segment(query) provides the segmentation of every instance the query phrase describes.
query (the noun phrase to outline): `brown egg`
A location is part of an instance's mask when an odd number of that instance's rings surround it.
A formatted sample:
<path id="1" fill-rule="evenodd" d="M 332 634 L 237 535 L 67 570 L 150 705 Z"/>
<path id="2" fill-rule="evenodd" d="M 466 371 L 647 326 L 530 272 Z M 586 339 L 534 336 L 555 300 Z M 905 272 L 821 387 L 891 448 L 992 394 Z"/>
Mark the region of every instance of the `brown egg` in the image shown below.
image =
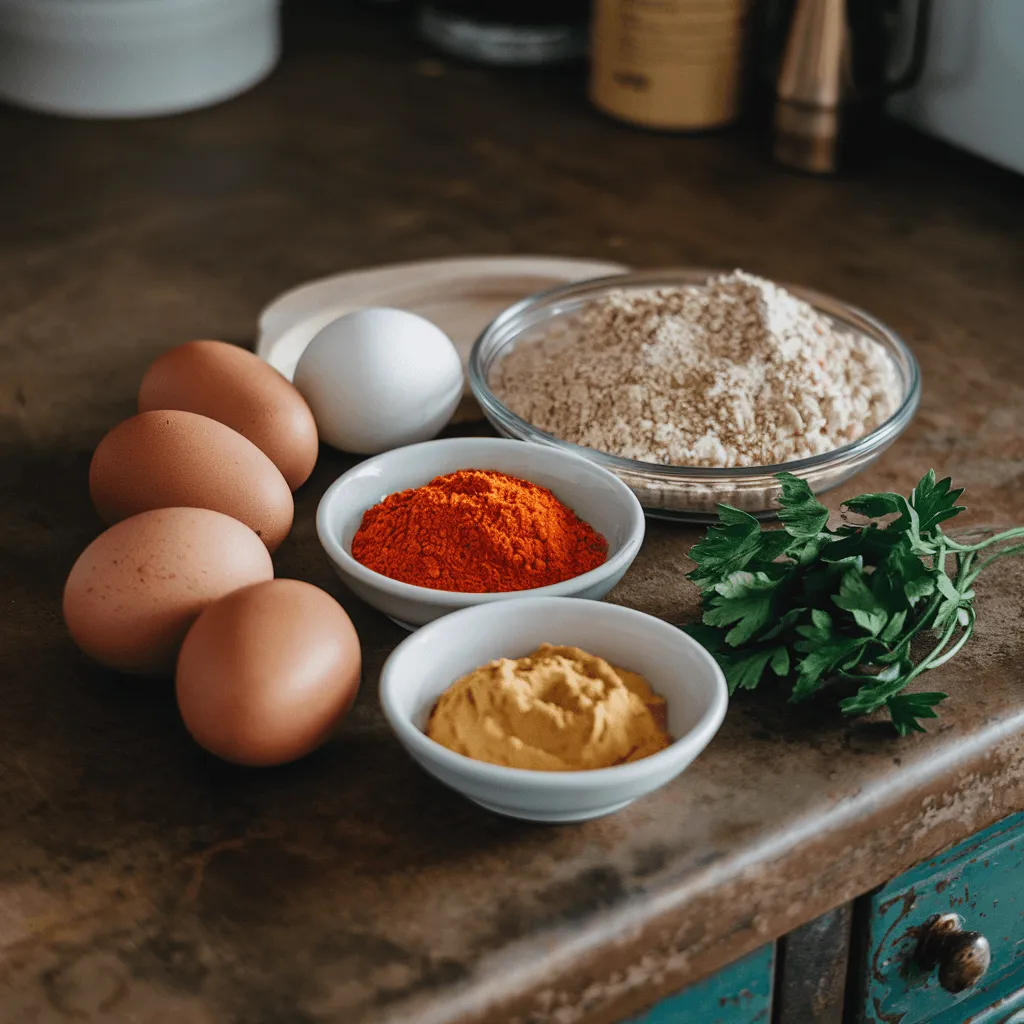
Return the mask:
<path id="1" fill-rule="evenodd" d="M 313 415 L 299 391 L 278 371 L 249 351 L 224 342 L 203 340 L 186 343 L 164 353 L 150 366 L 141 383 L 138 399 L 139 412 L 163 409 L 179 409 L 204 415 L 227 425 L 249 439 L 273 461 L 294 491 L 312 472 L 318 453 L 318 435 Z"/>
<path id="2" fill-rule="evenodd" d="M 191 412 L 164 410 L 139 414 L 114 427 L 97 446 L 90 467 L 89 484 L 93 501 L 102 518 L 109 524 L 149 509 L 186 506 L 212 509 L 231 516 L 246 524 L 262 538 L 272 552 L 290 531 L 294 510 L 291 492 L 281 473 L 266 455 L 240 434 L 215 420 Z"/>
<path id="3" fill-rule="evenodd" d="M 86 654 L 105 665 L 128 673 L 157 674 L 172 671 L 176 654 L 190 625 L 209 603 L 239 588 L 273 578 L 273 567 L 267 548 L 253 532 L 235 519 L 215 511 L 193 508 L 165 508 L 142 513 L 110 527 L 87 547 L 73 567 L 64 588 L 63 617 L 74 640 Z"/>
<path id="4" fill-rule="evenodd" d="M 201 746 L 227 761 L 247 765 L 274 765 L 298 759 L 318 747 L 348 712 L 356 696 L 360 680 L 361 654 L 358 636 L 346 612 L 329 594 L 305 582 L 280 578 L 239 590 L 207 608 L 188 632 L 177 663 L 176 686 L 179 709 L 187 729 Z"/>

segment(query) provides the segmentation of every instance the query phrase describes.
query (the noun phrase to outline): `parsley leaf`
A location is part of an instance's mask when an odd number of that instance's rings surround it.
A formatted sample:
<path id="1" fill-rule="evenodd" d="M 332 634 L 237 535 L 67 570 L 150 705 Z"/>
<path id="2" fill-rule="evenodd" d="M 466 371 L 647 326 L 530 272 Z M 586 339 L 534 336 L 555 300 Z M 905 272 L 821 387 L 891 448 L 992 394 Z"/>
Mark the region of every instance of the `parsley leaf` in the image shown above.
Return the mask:
<path id="1" fill-rule="evenodd" d="M 690 550 L 689 556 L 698 566 L 687 577 L 702 588 L 712 587 L 733 572 L 744 569 L 750 560 L 756 556 L 761 546 L 761 531 L 759 522 L 747 513 L 722 503 L 718 508 L 720 524 L 709 528 L 704 539 Z"/>
<path id="2" fill-rule="evenodd" d="M 742 653 L 732 652 L 722 655 L 720 661 L 731 695 L 738 689 L 755 689 L 768 667 L 777 675 L 784 676 L 789 670 L 789 656 L 785 647 L 776 645 L 748 650 Z"/>
<path id="3" fill-rule="evenodd" d="M 844 501 L 843 505 L 850 510 L 871 519 L 879 519 L 900 511 L 899 502 L 900 496 L 892 493 L 869 493 Z"/>
<path id="4" fill-rule="evenodd" d="M 1024 527 L 1013 528 L 970 545 L 945 536 L 941 525 L 964 510 L 957 502 L 963 492 L 929 470 L 907 498 L 895 493 L 869 493 L 844 501 L 846 510 L 869 520 L 862 525 L 844 524 L 833 530 L 828 527 L 829 513 L 802 478 L 778 473 L 781 529 L 766 529 L 751 515 L 726 505 L 719 506 L 719 521 L 689 553 L 697 566 L 688 576 L 701 588 L 702 621 L 685 628 L 718 659 L 732 691 L 755 688 L 771 675 L 789 688 L 791 701 L 798 701 L 830 685 L 858 687 L 855 693 L 839 701 L 843 714 L 856 715 L 886 710 L 900 736 L 923 729 L 922 720 L 936 717 L 943 694 L 903 692 L 919 675 L 952 659 L 970 638 L 975 624 L 973 581 L 995 559 L 1024 552 Z M 914 658 L 912 654 L 930 632 L 935 646 Z"/>
<path id="5" fill-rule="evenodd" d="M 909 542 L 904 538 L 900 544 L 896 545 L 886 555 L 880 566 L 902 590 L 908 604 L 912 607 L 922 599 L 930 596 L 935 592 L 936 584 L 935 574 L 913 550 Z"/>
<path id="6" fill-rule="evenodd" d="M 808 610 L 805 608 L 798 607 L 792 608 L 776 619 L 772 625 L 762 634 L 762 639 L 773 639 L 778 637 L 785 633 L 803 617 L 808 614 Z"/>
<path id="7" fill-rule="evenodd" d="M 777 477 L 781 484 L 781 490 L 779 518 L 783 523 L 787 533 L 794 538 L 815 538 L 826 526 L 829 516 L 829 511 L 815 497 L 806 481 L 788 473 L 778 473 Z"/>
<path id="8" fill-rule="evenodd" d="M 770 578 L 765 572 L 738 571 L 733 573 L 725 580 L 714 587 L 717 597 L 711 599 L 710 606 L 702 618 L 705 625 L 720 626 L 735 624 L 725 637 L 726 643 L 735 647 L 749 640 L 768 623 L 772 616 L 774 595 L 782 580 Z"/>
<path id="9" fill-rule="evenodd" d="M 812 623 L 796 626 L 796 632 L 800 637 L 793 645 L 794 649 L 803 655 L 799 660 L 797 678 L 791 697 L 794 702 L 803 699 L 822 687 L 834 671 L 851 667 L 857 661 L 868 638 L 845 635 L 838 630 L 832 616 L 822 609 L 814 609 L 811 614 Z"/>
<path id="10" fill-rule="evenodd" d="M 907 615 L 907 610 L 903 609 L 893 615 L 889 622 L 880 634 L 880 639 L 886 643 L 891 643 L 899 637 L 903 630 Z"/>
<path id="11" fill-rule="evenodd" d="M 826 561 L 840 561 L 847 558 L 859 557 L 870 564 L 875 564 L 886 557 L 893 549 L 901 544 L 902 538 L 898 532 L 880 528 L 873 522 L 864 527 L 841 526 L 836 532 L 837 539 L 823 549 L 822 556 Z"/>
<path id="12" fill-rule="evenodd" d="M 887 665 L 875 675 L 859 677 L 868 680 L 861 685 L 856 694 L 841 701 L 840 707 L 844 714 L 850 715 L 871 713 L 881 708 L 907 685 L 909 673 L 913 670 L 904 657 Z"/>
<path id="13" fill-rule="evenodd" d="M 939 524 L 958 515 L 965 510 L 965 506 L 957 506 L 956 502 L 963 493 L 963 488 L 951 490 L 951 478 L 947 477 L 940 481 L 936 482 L 934 470 L 929 470 L 912 492 L 910 503 L 916 511 L 920 522 L 919 529 L 922 536 L 931 536 Z"/>
<path id="14" fill-rule="evenodd" d="M 926 731 L 918 720 L 924 718 L 937 718 L 938 714 L 934 709 L 935 705 L 946 699 L 946 693 L 918 693 L 897 695 L 889 698 L 886 703 L 895 728 L 902 737 L 914 731 L 922 732 Z"/>
<path id="15" fill-rule="evenodd" d="M 863 569 L 852 568 L 843 575 L 838 594 L 831 597 L 834 604 L 852 614 L 857 625 L 875 637 L 880 633 L 888 621 L 888 614 L 884 606 L 879 606 L 878 598 L 873 593 Z"/>

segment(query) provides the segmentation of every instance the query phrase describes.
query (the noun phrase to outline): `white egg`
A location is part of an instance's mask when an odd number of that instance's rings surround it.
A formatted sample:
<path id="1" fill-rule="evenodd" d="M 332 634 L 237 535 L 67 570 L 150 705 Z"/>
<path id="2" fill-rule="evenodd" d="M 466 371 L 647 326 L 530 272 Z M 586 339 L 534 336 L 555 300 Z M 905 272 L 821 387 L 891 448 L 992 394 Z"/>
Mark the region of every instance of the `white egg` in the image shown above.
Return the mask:
<path id="1" fill-rule="evenodd" d="M 428 320 L 410 312 L 387 308 L 367 308 L 344 315 L 322 328 L 309 343 L 297 365 L 293 381 L 312 409 L 321 440 L 337 448 L 360 454 L 373 454 L 432 438 L 447 424 L 460 400 L 463 389 L 463 369 L 458 352 L 446 334 Z"/>

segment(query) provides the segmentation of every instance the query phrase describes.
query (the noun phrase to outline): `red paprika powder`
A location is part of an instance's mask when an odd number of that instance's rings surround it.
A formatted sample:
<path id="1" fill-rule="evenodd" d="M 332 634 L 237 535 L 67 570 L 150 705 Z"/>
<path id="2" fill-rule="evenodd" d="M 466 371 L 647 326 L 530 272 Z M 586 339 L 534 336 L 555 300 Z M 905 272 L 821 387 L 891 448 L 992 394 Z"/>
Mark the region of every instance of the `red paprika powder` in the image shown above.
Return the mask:
<path id="1" fill-rule="evenodd" d="M 352 543 L 352 555 L 361 564 L 392 579 L 438 590 L 478 593 L 515 591 L 555 584 L 601 566 L 607 558 L 607 541 L 546 488 L 502 473 L 485 470 L 462 470 L 436 478 L 424 486 L 389 495 L 384 501 L 366 511 Z"/>

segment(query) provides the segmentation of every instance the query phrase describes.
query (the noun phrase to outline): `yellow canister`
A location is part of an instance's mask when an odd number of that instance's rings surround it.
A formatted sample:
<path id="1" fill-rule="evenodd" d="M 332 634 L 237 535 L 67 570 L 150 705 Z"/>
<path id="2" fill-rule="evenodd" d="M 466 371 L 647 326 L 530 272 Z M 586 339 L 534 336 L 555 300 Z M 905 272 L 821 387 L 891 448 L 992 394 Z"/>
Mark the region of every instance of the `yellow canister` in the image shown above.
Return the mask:
<path id="1" fill-rule="evenodd" d="M 594 106 L 609 115 L 637 125 L 664 130 L 692 130 L 715 127 L 732 121 L 739 113 L 750 0 L 595 0 L 592 26 L 589 94 Z"/>

